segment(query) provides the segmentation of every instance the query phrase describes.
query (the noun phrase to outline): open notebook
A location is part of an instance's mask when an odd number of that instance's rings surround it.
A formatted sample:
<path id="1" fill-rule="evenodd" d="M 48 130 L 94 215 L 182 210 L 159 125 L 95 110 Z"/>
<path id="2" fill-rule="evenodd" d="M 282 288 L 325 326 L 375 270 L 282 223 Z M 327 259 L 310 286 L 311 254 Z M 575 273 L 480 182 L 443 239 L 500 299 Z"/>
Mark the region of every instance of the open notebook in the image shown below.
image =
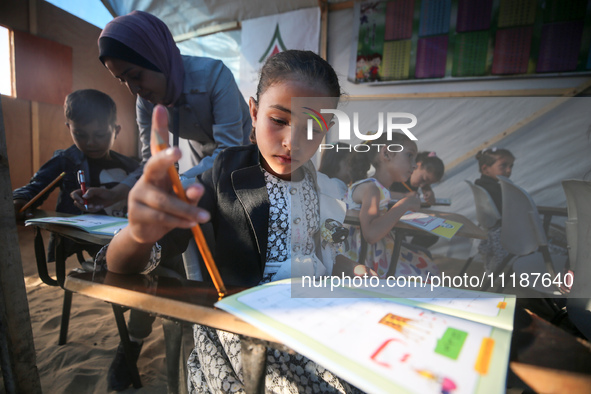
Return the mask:
<path id="1" fill-rule="evenodd" d="M 455 289 L 441 288 L 435 293 L 437 298 L 415 298 L 419 293 L 403 290 L 401 294 L 410 298 L 387 298 L 384 288 L 379 291 L 340 287 L 330 292 L 332 297 L 292 298 L 292 284 L 289 279 L 256 287 L 220 300 L 216 306 L 233 314 L 273 336 L 278 340 L 365 391 L 372 393 L 408 392 L 413 393 L 504 393 L 513 323 L 515 297 Z M 294 289 L 301 288 L 301 283 L 293 280 Z"/>
<path id="2" fill-rule="evenodd" d="M 112 236 L 128 224 L 128 220 L 125 218 L 102 215 L 85 214 L 87 215 L 83 215 L 62 217 L 46 217 L 35 219 L 26 220 L 25 225 L 29 225 L 37 223 L 47 223 L 74 227 L 92 234 L 108 235 Z"/>

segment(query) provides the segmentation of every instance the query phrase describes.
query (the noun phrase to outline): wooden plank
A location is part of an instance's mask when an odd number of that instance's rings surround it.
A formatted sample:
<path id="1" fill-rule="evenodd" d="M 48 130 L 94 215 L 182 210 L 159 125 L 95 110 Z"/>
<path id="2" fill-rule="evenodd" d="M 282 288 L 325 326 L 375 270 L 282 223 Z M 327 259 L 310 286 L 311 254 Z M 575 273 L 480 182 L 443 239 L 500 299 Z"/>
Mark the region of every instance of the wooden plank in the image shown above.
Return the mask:
<path id="1" fill-rule="evenodd" d="M 16 96 L 22 99 L 59 105 L 63 105 L 64 99 L 72 90 L 72 48 L 54 41 L 35 36 L 24 32 L 14 31 L 15 72 Z"/>
<path id="2" fill-rule="evenodd" d="M 545 115 L 551 111 L 587 89 L 591 86 L 591 78 L 582 84 L 574 88 L 568 89 L 558 98 L 527 117 L 519 121 L 510 127 L 459 157 L 448 164 L 446 164 L 446 171 L 449 171 L 462 163 L 466 160 L 472 158 L 480 151 L 494 145 L 503 139 L 509 136 L 535 120 Z"/>
<path id="3" fill-rule="evenodd" d="M 212 285 L 205 285 L 202 289 L 198 286 L 183 285 L 182 283 L 200 283 L 191 281 L 180 282 L 174 279 L 159 276 L 156 288 L 147 288 L 144 276 L 140 275 L 123 275 L 107 272 L 104 277 L 90 273 L 71 273 L 67 276 L 64 288 L 70 291 L 111 303 L 120 304 L 154 314 L 192 323 L 202 324 L 211 327 L 272 342 L 278 342 L 275 338 L 265 332 L 222 310 L 214 308 L 213 304 L 217 301 L 217 293 Z M 228 286 L 230 294 L 237 292 Z"/>
<path id="4" fill-rule="evenodd" d="M 32 164 L 31 127 L 30 103 L 24 100 L 20 100 L 6 96 L 1 96 L 1 104 L 5 114 L 4 119 L 4 126 L 8 158 L 10 165 L 10 176 L 12 184 L 11 190 L 22 186 L 28 183 L 34 171 Z"/>
<path id="5" fill-rule="evenodd" d="M 176 43 L 192 39 L 193 38 L 205 36 L 222 32 L 226 31 L 237 30 L 241 28 L 241 23 L 238 21 L 234 21 L 230 22 L 227 22 L 201 28 L 196 29 L 195 31 L 189 32 L 174 36 L 173 39 Z"/>
<path id="6" fill-rule="evenodd" d="M 321 12 L 321 16 L 320 39 L 320 49 L 319 54 L 323 59 L 327 60 L 327 51 L 328 29 L 328 13 L 327 0 L 318 0 L 318 4 L 320 8 Z"/>
<path id="7" fill-rule="evenodd" d="M 572 89 L 558 88 L 553 89 L 502 90 L 472 91 L 450 92 L 438 92 L 416 93 L 383 94 L 379 95 L 351 95 L 347 96 L 347 100 L 356 101 L 382 100 L 387 99 L 405 99 L 444 98 L 480 97 L 514 97 L 546 96 L 561 96 L 570 91 Z"/>
<path id="8" fill-rule="evenodd" d="M 348 9 L 353 7 L 355 2 L 353 1 L 342 1 L 344 2 L 334 3 L 330 3 L 329 6 L 328 10 L 332 12 L 333 11 L 337 11 L 345 9 Z"/>
<path id="9" fill-rule="evenodd" d="M 0 250 L 2 250 L 2 260 L 0 266 L 0 341 L 1 367 L 6 391 L 10 393 L 41 393 L 41 386 L 36 363 L 36 356 L 26 291 L 23 274 L 16 225 L 12 200 L 11 187 L 2 109 L 0 104 L 0 189 L 1 193 L 0 204 Z"/>

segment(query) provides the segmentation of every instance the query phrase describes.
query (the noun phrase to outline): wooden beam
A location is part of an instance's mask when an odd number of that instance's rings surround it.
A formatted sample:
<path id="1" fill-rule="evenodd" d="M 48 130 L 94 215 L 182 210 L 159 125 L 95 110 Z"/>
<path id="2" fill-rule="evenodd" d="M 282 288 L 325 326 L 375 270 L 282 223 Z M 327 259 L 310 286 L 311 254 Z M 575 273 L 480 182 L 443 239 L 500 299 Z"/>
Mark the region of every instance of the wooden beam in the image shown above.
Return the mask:
<path id="1" fill-rule="evenodd" d="M 240 22 L 236 21 L 232 21 L 204 27 L 195 30 L 191 32 L 186 33 L 174 36 L 173 38 L 176 43 L 188 40 L 194 38 L 213 34 L 225 31 L 236 30 L 241 28 Z"/>
<path id="2" fill-rule="evenodd" d="M 22 266 L 12 198 L 10 177 L 3 117 L 0 101 L 0 229 L 0 250 L 2 250 L 2 259 L 0 265 L 0 364 L 3 376 L 6 393 L 41 393 L 41 386 L 38 371 L 36 365 L 36 356 Z"/>
<path id="3" fill-rule="evenodd" d="M 39 103 L 36 101 L 31 101 L 31 150 L 32 168 L 37 169 L 41 167 L 40 158 L 40 137 L 39 114 Z M 37 0 L 29 0 L 29 33 L 33 35 L 37 35 Z M 16 91 L 17 95 L 18 91 Z"/>
<path id="4" fill-rule="evenodd" d="M 319 55 L 325 60 L 327 60 L 327 52 L 328 30 L 328 6 L 327 8 L 328 0 L 318 0 L 318 4 L 320 8 L 321 12 L 320 40 Z"/>
<path id="5" fill-rule="evenodd" d="M 519 121 L 507 129 L 473 149 L 446 165 L 446 171 L 449 171 L 468 159 L 474 157 L 478 152 L 491 146 L 497 143 L 503 139 L 509 136 L 530 123 L 551 111 L 580 93 L 591 87 L 591 78 L 582 84 L 574 88 L 568 89 L 558 98 L 542 108 L 525 118 Z"/>
<path id="6" fill-rule="evenodd" d="M 355 1 L 342 1 L 344 2 L 334 3 L 329 3 L 328 8 L 329 11 L 337 11 L 345 9 L 352 8 L 354 5 Z"/>
<path id="7" fill-rule="evenodd" d="M 370 95 L 349 95 L 346 99 L 353 101 L 396 99 L 405 99 L 444 98 L 479 97 L 510 97 L 514 96 L 518 97 L 522 96 L 526 97 L 537 96 L 562 96 L 573 89 L 568 88 L 556 88 L 552 89 L 505 90 L 470 91 L 452 92 L 437 92 L 415 93 L 386 94 Z"/>

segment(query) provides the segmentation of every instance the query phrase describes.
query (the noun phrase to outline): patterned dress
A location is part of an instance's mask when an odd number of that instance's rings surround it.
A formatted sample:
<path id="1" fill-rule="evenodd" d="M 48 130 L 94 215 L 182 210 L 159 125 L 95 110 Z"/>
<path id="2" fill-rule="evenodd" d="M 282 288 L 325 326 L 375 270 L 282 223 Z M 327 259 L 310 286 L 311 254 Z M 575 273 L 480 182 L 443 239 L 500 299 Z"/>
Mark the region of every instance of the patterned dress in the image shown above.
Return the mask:
<path id="1" fill-rule="evenodd" d="M 269 228 L 264 276 L 260 284 L 297 275 L 301 272 L 322 275 L 327 274 L 315 253 L 315 237 L 319 229 L 319 201 L 313 179 L 307 172 L 303 180 L 298 182 L 291 182 L 280 179 L 263 170 L 270 202 Z M 188 385 L 189 393 L 244 393 L 240 338 L 234 334 L 198 325 L 194 325 L 195 346 L 188 360 Z M 359 392 L 356 388 L 343 381 L 319 365 L 299 354 L 293 355 L 269 348 L 267 355 L 267 371 L 265 384 L 266 392 L 275 393 L 306 393 Z"/>
<path id="2" fill-rule="evenodd" d="M 426 254 L 420 251 L 410 249 L 404 246 L 401 246 L 400 256 L 396 268 L 395 276 L 420 276 L 427 279 L 427 275 L 432 276 L 438 276 L 439 272 L 438 268 Z M 365 261 L 365 265 L 375 271 L 381 279 L 386 277 L 390 266 L 392 254 L 394 247 L 394 237 L 392 232 L 389 232 L 383 239 L 372 245 L 367 244 L 367 252 Z M 345 199 L 348 209 L 360 210 L 362 204 L 354 202 L 352 196 L 356 187 L 363 183 L 371 182 L 378 188 L 380 195 L 379 210 L 381 214 L 385 213 L 388 209 L 388 204 L 391 199 L 390 191 L 377 180 L 373 178 L 369 178 L 357 182 L 351 185 Z M 360 227 L 349 225 L 348 248 L 344 254 L 352 260 L 359 261 L 359 256 L 362 245 L 362 236 Z"/>

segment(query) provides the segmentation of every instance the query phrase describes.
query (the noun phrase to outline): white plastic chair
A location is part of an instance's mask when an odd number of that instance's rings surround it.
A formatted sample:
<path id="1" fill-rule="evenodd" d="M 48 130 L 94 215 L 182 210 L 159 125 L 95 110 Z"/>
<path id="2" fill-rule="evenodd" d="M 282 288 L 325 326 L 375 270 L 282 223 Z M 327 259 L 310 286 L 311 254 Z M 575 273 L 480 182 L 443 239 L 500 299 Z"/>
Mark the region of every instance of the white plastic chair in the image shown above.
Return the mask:
<path id="1" fill-rule="evenodd" d="M 575 277 L 567 302 L 567 311 L 571 320 L 580 331 L 589 339 L 591 338 L 591 223 L 591 182 L 576 180 L 561 181 L 567 198 L 568 219 L 566 223 L 566 231 L 570 261 Z"/>
<path id="2" fill-rule="evenodd" d="M 476 217 L 480 227 L 488 231 L 489 231 L 498 225 L 501 219 L 501 215 L 488 192 L 480 186 L 474 184 L 468 180 L 464 180 L 469 186 L 473 194 L 476 211 Z M 470 256 L 458 275 L 463 275 L 473 260 L 475 256 Z"/>
<path id="3" fill-rule="evenodd" d="M 501 236 L 501 243 L 508 252 L 518 257 L 511 266 L 519 278 L 521 273 L 527 273 L 531 284 L 536 273 L 542 274 L 550 274 L 553 283 L 557 271 L 562 273 L 568 256 L 550 255 L 547 239 L 540 216 L 535 203 L 527 192 L 503 176 L 498 176 L 501 185 L 503 206 Z M 540 276 L 534 289 L 543 293 L 560 294 L 560 288 L 554 284 L 550 287 L 544 287 Z M 505 268 L 500 266 L 494 277 Z"/>

